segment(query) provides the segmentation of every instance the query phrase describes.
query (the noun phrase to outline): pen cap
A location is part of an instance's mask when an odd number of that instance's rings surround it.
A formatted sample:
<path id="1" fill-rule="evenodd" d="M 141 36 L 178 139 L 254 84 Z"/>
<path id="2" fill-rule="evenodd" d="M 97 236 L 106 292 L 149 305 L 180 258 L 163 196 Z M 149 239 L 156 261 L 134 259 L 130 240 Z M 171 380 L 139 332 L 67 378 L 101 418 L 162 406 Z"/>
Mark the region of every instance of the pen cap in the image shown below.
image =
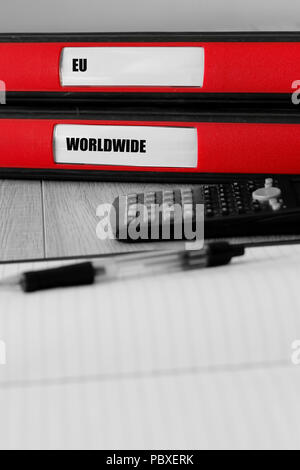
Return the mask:
<path id="1" fill-rule="evenodd" d="M 208 254 L 207 265 L 209 267 L 213 267 L 225 265 L 229 264 L 234 257 L 242 256 L 245 254 L 245 250 L 244 246 L 240 245 L 232 245 L 226 242 L 216 242 L 209 244 L 208 249 L 207 256 Z"/>
<path id="2" fill-rule="evenodd" d="M 93 284 L 95 280 L 95 271 L 91 262 L 84 263 L 47 270 L 41 271 L 36 271 L 24 273 L 21 278 L 21 286 L 24 292 L 32 292 L 62 287 L 68 287 Z"/>

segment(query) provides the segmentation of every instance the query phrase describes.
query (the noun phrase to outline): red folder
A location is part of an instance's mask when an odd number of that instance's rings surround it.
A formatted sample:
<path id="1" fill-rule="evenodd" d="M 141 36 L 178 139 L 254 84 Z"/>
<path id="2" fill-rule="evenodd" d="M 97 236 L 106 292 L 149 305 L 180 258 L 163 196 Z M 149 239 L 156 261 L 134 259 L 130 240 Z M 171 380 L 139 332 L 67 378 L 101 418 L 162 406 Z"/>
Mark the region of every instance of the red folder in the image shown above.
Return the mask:
<path id="1" fill-rule="evenodd" d="M 60 110 L 53 111 L 37 109 L 26 112 L 4 107 L 0 117 L 0 177 L 25 177 L 72 178 L 106 180 L 150 180 L 161 181 L 178 180 L 182 181 L 195 180 L 214 174 L 300 174 L 300 115 L 289 113 L 197 113 L 168 110 L 162 116 L 160 110 L 143 111 L 137 110 L 124 111 L 110 110 L 101 113 L 89 110 Z"/>
<path id="2" fill-rule="evenodd" d="M 295 81 L 300 79 L 300 33 L 151 33 L 129 34 L 60 34 L 44 35 L 40 34 L 0 35 L 0 80 L 5 83 L 8 99 L 50 99 L 54 97 L 58 100 L 74 99 L 78 100 L 99 99 L 182 99 L 233 100 L 246 99 L 273 100 L 284 99 L 287 105 L 291 101 L 290 96 L 294 90 L 292 86 Z M 199 86 L 184 86 L 176 85 L 152 86 L 116 85 L 107 83 L 103 86 L 63 86 L 61 74 L 62 53 L 67 48 L 91 48 L 101 49 L 121 48 L 121 52 L 133 48 L 155 48 L 170 48 L 201 48 L 204 52 L 203 84 Z M 137 62 L 134 66 L 143 66 Z"/>

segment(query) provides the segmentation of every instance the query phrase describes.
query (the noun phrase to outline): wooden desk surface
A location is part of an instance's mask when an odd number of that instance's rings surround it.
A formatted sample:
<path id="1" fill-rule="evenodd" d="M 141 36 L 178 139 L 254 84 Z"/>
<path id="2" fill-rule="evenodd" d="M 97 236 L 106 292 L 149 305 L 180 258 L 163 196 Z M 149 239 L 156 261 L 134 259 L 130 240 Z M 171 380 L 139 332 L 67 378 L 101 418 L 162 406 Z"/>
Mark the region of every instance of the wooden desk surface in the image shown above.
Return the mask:
<path id="1" fill-rule="evenodd" d="M 97 238 L 96 229 L 99 219 L 96 214 L 97 206 L 104 203 L 111 203 L 118 194 L 161 188 L 161 185 L 149 184 L 130 184 L 94 182 L 90 183 L 78 182 L 55 182 L 11 180 L 0 180 L 0 262 L 32 259 L 81 256 L 97 254 L 104 254 L 138 250 L 135 246 L 111 240 L 102 241 Z M 140 244 L 138 249 L 142 249 Z"/>
<path id="2" fill-rule="evenodd" d="M 73 182 L 59 181 L 55 182 L 43 181 L 0 180 L 0 262 L 34 259 L 41 259 L 71 257 L 127 252 L 150 248 L 146 245 L 123 244 L 113 240 L 99 240 L 95 232 L 100 219 L 96 216 L 97 207 L 104 203 L 112 203 L 117 195 L 162 188 L 161 184 L 149 184 L 86 182 Z M 271 237 L 276 239 L 284 237 Z M 292 236 L 288 238 L 296 238 Z"/>

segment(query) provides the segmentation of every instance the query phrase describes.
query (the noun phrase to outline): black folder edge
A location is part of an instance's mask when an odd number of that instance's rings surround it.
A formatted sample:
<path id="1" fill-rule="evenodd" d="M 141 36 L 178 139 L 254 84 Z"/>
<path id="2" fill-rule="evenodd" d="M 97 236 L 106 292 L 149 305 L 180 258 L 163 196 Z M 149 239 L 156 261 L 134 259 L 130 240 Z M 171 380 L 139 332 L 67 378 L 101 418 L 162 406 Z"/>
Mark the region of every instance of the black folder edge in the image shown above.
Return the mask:
<path id="1" fill-rule="evenodd" d="M 27 105 L 31 103 L 35 106 L 42 106 L 50 104 L 54 102 L 60 105 L 67 103 L 71 105 L 84 105 L 97 106 L 102 108 L 108 105 L 129 106 L 134 106 L 147 104 L 151 105 L 164 107 L 173 104 L 180 106 L 187 104 L 192 107 L 203 108 L 209 106 L 213 109 L 221 109 L 225 106 L 230 106 L 239 109 L 246 107 L 252 108 L 263 107 L 268 108 L 271 110 L 279 106 L 283 108 L 288 108 L 293 109 L 295 106 L 292 101 L 292 89 L 290 93 L 285 94 L 265 93 L 169 93 L 136 93 L 132 92 L 128 93 L 121 92 L 107 93 L 102 93 L 93 92 L 89 93 L 81 92 L 6 92 L 6 101 L 8 105 Z"/>
<path id="2" fill-rule="evenodd" d="M 65 181 L 74 182 L 78 181 L 85 182 L 110 182 L 119 183 L 117 182 L 160 184 L 212 184 L 255 179 L 260 178 L 268 178 L 272 177 L 276 178 L 276 174 L 239 174 L 233 173 L 221 174 L 210 174 L 206 173 L 192 174 L 177 174 L 165 172 L 164 173 L 150 172 L 127 172 L 107 171 L 75 170 L 38 170 L 9 168 L 3 169 L 0 168 L 0 179 L 8 179 L 56 181 Z M 293 178 L 297 175 L 285 175 L 284 176 Z"/>
<path id="3" fill-rule="evenodd" d="M 227 104 L 239 106 L 253 106 L 253 104 L 274 107 L 278 105 L 292 108 L 291 94 L 245 93 L 175 93 L 134 93 L 125 93 L 116 91 L 112 93 L 100 93 L 63 92 L 21 92 L 15 91 L 7 93 L 7 104 L 21 104 L 30 101 L 36 105 L 50 102 L 54 100 L 58 103 L 68 102 L 73 103 L 95 103 L 102 105 L 109 101 L 127 104 L 137 104 L 141 102 L 150 102 L 158 105 L 173 102 L 179 105 L 183 102 L 195 103 L 195 105 L 210 104 L 216 107 Z M 63 42 L 67 43 L 86 42 L 102 43 L 109 42 L 154 42 L 244 42 L 300 42 L 300 32 L 296 31 L 289 32 L 156 32 L 106 33 L 20 33 L 0 34 L 0 43 L 46 43 Z"/>
<path id="4" fill-rule="evenodd" d="M 219 32 L 214 32 L 112 32 L 102 33 L 96 32 L 92 33 L 0 33 L 0 43 L 11 42 L 18 43 L 27 42 L 31 43 L 56 42 L 298 42 L 300 39 L 300 31 L 274 31 L 260 32 L 256 31 L 240 32 Z"/>
<path id="5" fill-rule="evenodd" d="M 241 111 L 237 112 L 232 108 L 225 112 L 207 110 L 195 112 L 188 107 L 183 108 L 174 106 L 162 111 L 160 108 L 113 108 L 101 109 L 70 107 L 41 108 L 0 106 L 0 119 L 16 119 L 16 126 L 19 119 L 38 119 L 78 120 L 91 121 L 95 120 L 126 121 L 140 121 L 193 122 L 252 123 L 263 123 L 300 124 L 300 112 L 292 112 L 288 109 L 283 110 L 279 108 L 271 112 L 267 110 Z M 13 168 L 1 168 L 1 156 L 0 159 L 0 179 L 32 179 L 82 181 L 164 183 L 211 183 L 225 181 L 234 179 L 257 178 L 258 174 L 223 174 L 193 173 L 177 172 L 101 170 L 101 165 L 98 170 L 48 169 Z M 273 176 L 269 174 L 265 175 L 259 174 L 260 177 Z"/>

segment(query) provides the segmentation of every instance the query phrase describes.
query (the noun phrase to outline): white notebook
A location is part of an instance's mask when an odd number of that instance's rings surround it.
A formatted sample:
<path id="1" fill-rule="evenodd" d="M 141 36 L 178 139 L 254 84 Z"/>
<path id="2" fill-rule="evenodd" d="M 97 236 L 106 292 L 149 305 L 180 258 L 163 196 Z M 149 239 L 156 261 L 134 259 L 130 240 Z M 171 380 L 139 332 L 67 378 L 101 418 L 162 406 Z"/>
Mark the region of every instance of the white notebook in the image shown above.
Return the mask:
<path id="1" fill-rule="evenodd" d="M 275 248 L 250 250 L 244 258 L 237 259 L 231 266 L 131 280 L 75 289 L 57 290 L 30 295 L 19 292 L 12 293 L 2 289 L 0 297 L 0 338 L 6 341 L 8 365 L 0 370 L 0 383 L 5 382 L 58 379 L 71 377 L 110 376 L 116 377 L 139 373 L 199 370 L 210 368 L 237 367 L 252 364 L 289 363 L 290 345 L 296 339 L 300 339 L 300 298 L 298 291 L 300 248 L 296 247 Z M 32 268 L 39 269 L 41 265 L 8 265 L 0 267 L 0 276 Z"/>
<path id="2" fill-rule="evenodd" d="M 300 381 L 300 369 L 291 365 L 292 343 L 300 337 L 300 308 L 299 283 L 300 247 L 282 247 L 250 250 L 246 256 L 225 267 L 67 290 L 60 290 L 29 295 L 2 290 L 0 296 L 0 339 L 5 340 L 7 348 L 7 366 L 0 366 L 0 412 L 5 418 L 0 427 L 0 447 L 24 440 L 24 447 L 33 445 L 34 437 L 41 440 L 41 447 L 59 444 L 59 435 L 69 448 L 81 442 L 82 446 L 135 448 L 145 446 L 192 448 L 196 447 L 195 436 L 199 436 L 199 447 L 260 445 L 295 445 L 296 439 L 293 435 L 300 419 L 297 403 Z M 0 267 L 0 277 L 42 266 L 38 265 L 5 265 Z M 285 432 L 275 426 L 280 417 L 284 420 Z M 16 429 L 14 424 L 22 414 L 22 428 Z M 11 434 L 5 435 L 5 423 L 11 425 Z M 260 431 L 255 433 L 255 421 L 259 420 Z M 71 434 L 64 437 L 63 430 L 69 427 Z M 82 420 L 80 429 L 74 427 L 77 420 Z M 190 406 L 196 406 L 194 418 Z M 154 421 L 156 414 L 160 414 L 160 420 Z M 232 431 L 228 430 L 228 423 L 232 423 Z M 116 431 L 118 419 L 121 427 Z M 244 434 L 238 432 L 240 425 Z M 141 418 L 146 414 L 148 421 Z"/>

